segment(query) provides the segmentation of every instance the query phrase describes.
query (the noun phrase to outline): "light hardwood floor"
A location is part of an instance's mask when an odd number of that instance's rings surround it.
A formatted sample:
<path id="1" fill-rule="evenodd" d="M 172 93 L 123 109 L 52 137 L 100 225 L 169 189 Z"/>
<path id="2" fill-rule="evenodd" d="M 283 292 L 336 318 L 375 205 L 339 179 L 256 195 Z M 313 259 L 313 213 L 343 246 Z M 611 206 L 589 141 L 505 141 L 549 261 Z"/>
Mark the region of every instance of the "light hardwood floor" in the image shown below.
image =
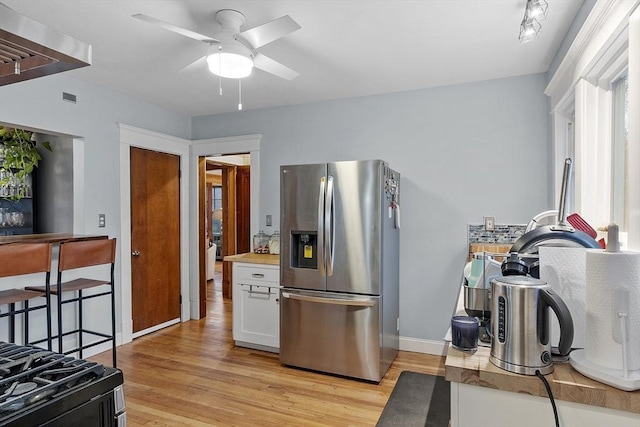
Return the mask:
<path id="1" fill-rule="evenodd" d="M 142 426 L 375 426 L 400 373 L 406 370 L 444 376 L 444 357 L 401 351 L 381 382 L 376 384 L 282 366 L 276 354 L 238 347 L 233 344 L 231 329 L 231 301 L 223 300 L 221 292 L 213 289 L 213 283 L 209 281 L 207 300 L 208 315 L 205 319 L 181 323 L 140 338 L 117 348 L 118 366 L 124 373 L 126 406 L 129 427 Z M 110 365 L 110 352 L 105 352 L 90 359 Z"/>

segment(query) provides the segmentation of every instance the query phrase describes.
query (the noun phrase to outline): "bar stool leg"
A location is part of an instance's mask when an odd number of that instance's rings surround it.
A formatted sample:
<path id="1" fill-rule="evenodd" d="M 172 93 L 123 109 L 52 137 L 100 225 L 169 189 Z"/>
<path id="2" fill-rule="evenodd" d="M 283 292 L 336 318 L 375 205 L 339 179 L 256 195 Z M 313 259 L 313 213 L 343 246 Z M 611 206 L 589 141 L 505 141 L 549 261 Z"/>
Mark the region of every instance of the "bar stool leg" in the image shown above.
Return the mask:
<path id="1" fill-rule="evenodd" d="M 23 322 L 24 326 L 24 338 L 23 345 L 29 345 L 29 337 L 28 339 L 29 333 L 29 304 L 27 299 L 23 303 L 24 314 L 23 312 L 24 320 Z"/>
<path id="2" fill-rule="evenodd" d="M 51 312 L 52 314 L 51 305 L 50 278 L 50 274 L 51 273 L 47 272 L 46 281 L 45 291 L 46 309 L 47 331 L 47 338 L 48 350 L 52 352 L 52 323 Z"/>
<path id="3" fill-rule="evenodd" d="M 59 271 L 58 275 L 57 288 L 57 301 L 58 311 L 57 315 L 58 319 L 58 348 L 59 346 L 58 352 L 62 354 L 63 352 L 63 347 L 62 324 L 62 299 L 61 278 L 61 274 Z"/>
<path id="4" fill-rule="evenodd" d="M 78 336 L 79 336 L 78 340 L 79 344 L 79 358 L 82 359 L 83 357 L 83 303 L 82 290 L 78 290 L 78 319 L 79 331 Z"/>
<path id="5" fill-rule="evenodd" d="M 111 270 L 111 281 L 110 285 L 111 289 L 111 312 L 112 334 L 112 355 L 113 367 L 117 369 L 116 358 L 116 335 L 115 302 L 115 297 L 114 274 L 114 267 L 112 263 Z"/>
<path id="6" fill-rule="evenodd" d="M 10 313 L 12 313 L 9 317 L 9 342 L 11 343 L 15 343 L 15 314 L 13 314 L 15 311 L 15 303 L 10 303 L 9 306 Z"/>

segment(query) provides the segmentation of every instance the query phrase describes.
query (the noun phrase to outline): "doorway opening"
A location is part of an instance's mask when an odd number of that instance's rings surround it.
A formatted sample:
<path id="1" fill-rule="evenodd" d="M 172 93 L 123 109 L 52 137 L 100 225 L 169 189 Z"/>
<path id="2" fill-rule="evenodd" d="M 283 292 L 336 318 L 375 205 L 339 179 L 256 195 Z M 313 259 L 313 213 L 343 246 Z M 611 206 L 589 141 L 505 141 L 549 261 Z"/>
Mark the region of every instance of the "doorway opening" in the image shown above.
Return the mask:
<path id="1" fill-rule="evenodd" d="M 250 170 L 251 156 L 248 152 L 216 156 L 200 156 L 199 161 L 199 191 L 201 203 L 200 228 L 200 251 L 201 267 L 200 273 L 201 291 L 201 306 L 205 305 L 205 295 L 210 294 L 209 287 L 222 290 L 222 298 L 231 298 L 230 266 L 224 262 L 224 256 L 249 252 L 251 235 L 250 214 Z"/>

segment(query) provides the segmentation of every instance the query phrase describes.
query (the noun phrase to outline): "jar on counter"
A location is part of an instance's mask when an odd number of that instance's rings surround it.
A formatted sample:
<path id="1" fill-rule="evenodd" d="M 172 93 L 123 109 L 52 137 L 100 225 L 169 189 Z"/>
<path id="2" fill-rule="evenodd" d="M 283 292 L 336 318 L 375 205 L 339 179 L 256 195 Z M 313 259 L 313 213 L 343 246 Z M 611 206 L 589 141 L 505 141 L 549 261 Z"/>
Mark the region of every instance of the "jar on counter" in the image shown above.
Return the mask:
<path id="1" fill-rule="evenodd" d="M 280 236 L 279 231 L 275 230 L 273 234 L 269 239 L 269 253 L 272 254 L 279 254 L 280 252 Z"/>
<path id="2" fill-rule="evenodd" d="M 254 235 L 253 242 L 253 249 L 254 253 L 265 254 L 269 254 L 269 236 L 265 234 L 263 230 L 260 230 L 258 234 Z"/>

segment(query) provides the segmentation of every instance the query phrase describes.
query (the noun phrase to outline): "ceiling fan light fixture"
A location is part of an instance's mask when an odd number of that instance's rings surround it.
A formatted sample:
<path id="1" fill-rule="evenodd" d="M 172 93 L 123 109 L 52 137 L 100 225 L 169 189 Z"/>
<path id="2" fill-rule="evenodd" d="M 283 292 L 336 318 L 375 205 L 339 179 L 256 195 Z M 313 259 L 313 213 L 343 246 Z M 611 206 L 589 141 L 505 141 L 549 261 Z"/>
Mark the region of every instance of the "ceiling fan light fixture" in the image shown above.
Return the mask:
<path id="1" fill-rule="evenodd" d="M 209 69 L 213 74 L 226 78 L 243 78 L 247 77 L 251 74 L 253 67 L 253 62 L 249 50 L 240 46 L 229 45 L 231 46 L 224 46 L 212 47 L 211 51 L 207 57 L 207 61 Z"/>
<path id="2" fill-rule="evenodd" d="M 253 67 L 253 61 L 247 57 L 233 53 L 225 52 L 219 52 L 208 56 L 207 59 L 209 70 L 216 75 L 227 78 L 243 78 L 247 77 L 251 74 Z"/>

